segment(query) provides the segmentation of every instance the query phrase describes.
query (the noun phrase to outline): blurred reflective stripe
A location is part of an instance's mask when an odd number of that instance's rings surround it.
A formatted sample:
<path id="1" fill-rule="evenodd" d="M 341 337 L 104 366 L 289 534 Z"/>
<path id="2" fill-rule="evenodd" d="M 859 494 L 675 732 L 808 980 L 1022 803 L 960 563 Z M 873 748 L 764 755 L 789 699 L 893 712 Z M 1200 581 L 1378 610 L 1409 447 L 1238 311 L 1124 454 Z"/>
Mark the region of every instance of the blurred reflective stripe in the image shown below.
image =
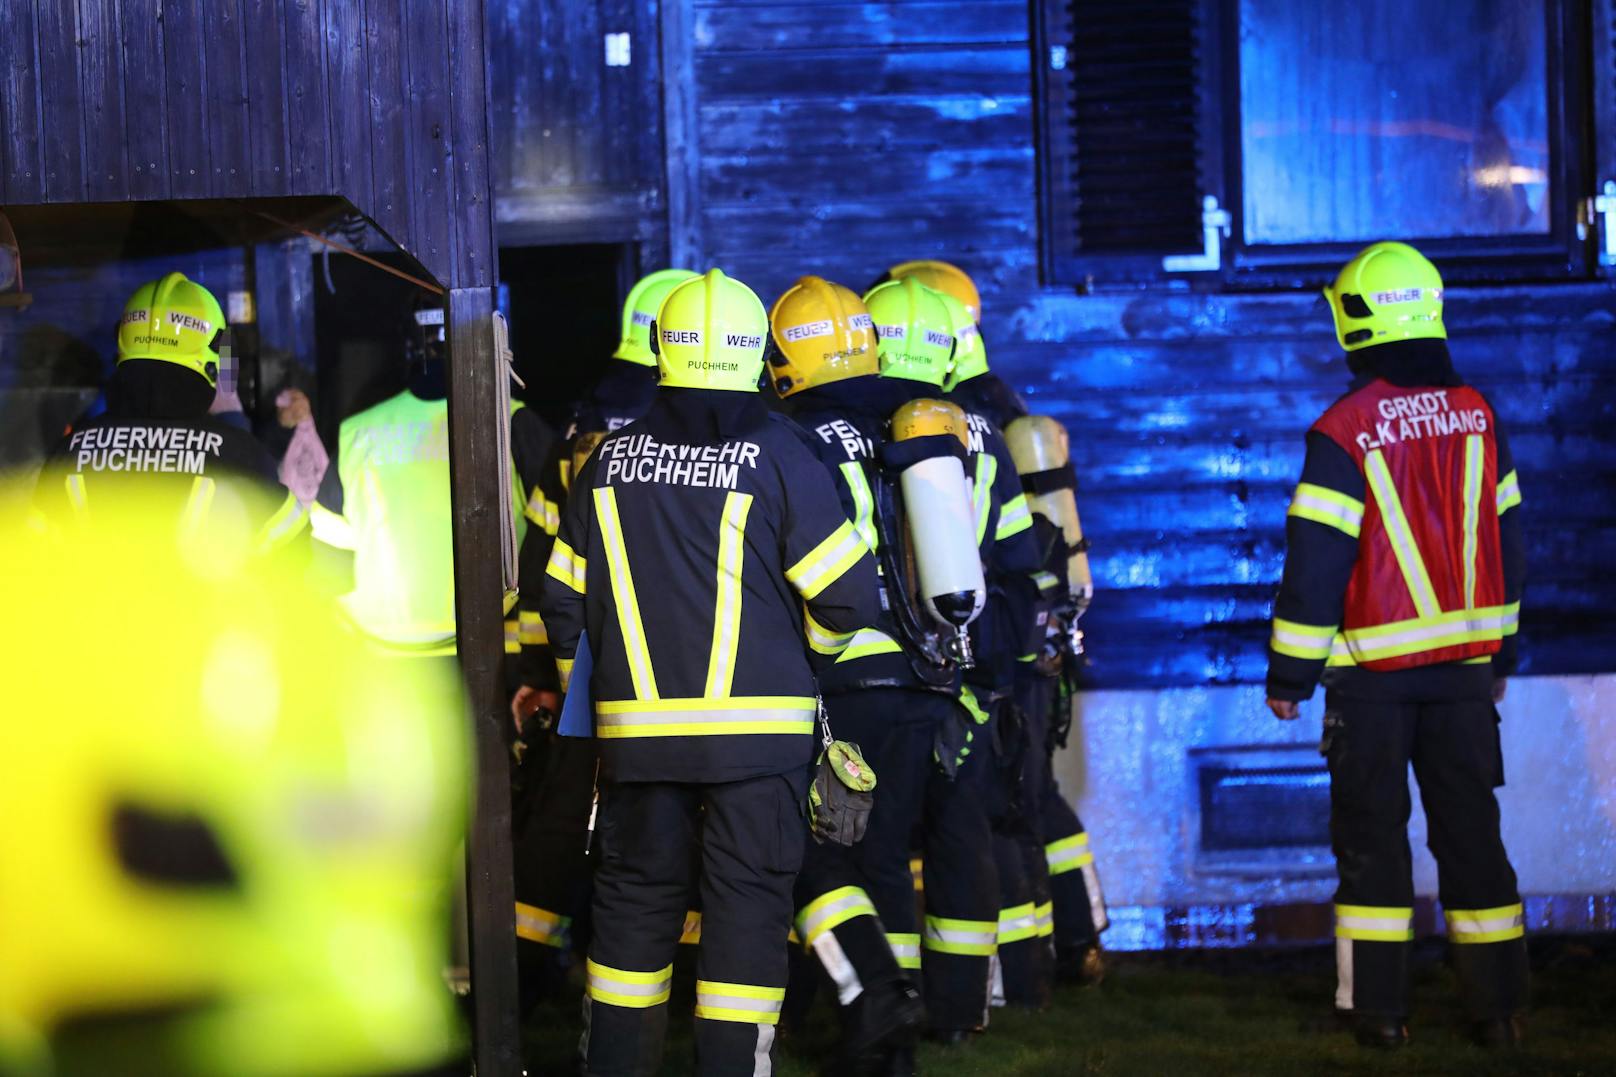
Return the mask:
<path id="1" fill-rule="evenodd" d="M 503 623 L 504 627 L 504 653 L 509 654 L 520 654 L 521 650 L 520 634 L 517 618 L 506 618 Z"/>
<path id="2" fill-rule="evenodd" d="M 1035 905 L 1031 902 L 1001 910 L 997 930 L 997 942 L 1000 946 L 1035 938 L 1038 932 L 1038 925 Z"/>
<path id="3" fill-rule="evenodd" d="M 878 550 L 878 535 L 874 522 L 874 508 L 873 495 L 861 461 L 849 461 L 839 466 L 854 501 L 854 529 L 872 552 Z"/>
<path id="4" fill-rule="evenodd" d="M 76 514 L 82 515 L 88 513 L 88 500 L 83 475 L 78 473 L 66 475 L 65 482 L 67 497 Z"/>
<path id="5" fill-rule="evenodd" d="M 1024 494 L 1018 494 L 1002 507 L 995 533 L 995 539 L 1001 541 L 1030 528 L 1032 524 L 1032 515 Z"/>
<path id="6" fill-rule="evenodd" d="M 804 599 L 811 600 L 839 578 L 869 550 L 850 522 L 845 521 L 816 547 L 785 572 L 786 578 L 798 591 Z"/>
<path id="7" fill-rule="evenodd" d="M 860 630 L 854 634 L 851 641 L 836 660 L 840 663 L 880 654 L 897 654 L 902 653 L 901 645 L 885 634 L 875 629 L 868 628 Z"/>
<path id="8" fill-rule="evenodd" d="M 743 598 L 741 580 L 743 570 L 745 525 L 753 497 L 748 494 L 729 492 L 726 497 L 719 526 L 714 623 L 704 694 L 709 697 L 729 696 L 733 682 Z"/>
<path id="9" fill-rule="evenodd" d="M 1515 630 L 1506 627 L 1510 619 L 1509 607 L 1490 607 L 1472 610 L 1459 610 L 1429 618 L 1424 617 L 1363 629 L 1343 630 L 1332 643 L 1330 665 L 1348 665 L 1418 653 L 1464 643 L 1499 639 Z"/>
<path id="10" fill-rule="evenodd" d="M 568 659 L 556 657 L 556 664 L 561 688 L 564 693 L 569 685 L 575 659 Z"/>
<path id="11" fill-rule="evenodd" d="M 547 631 L 544 625 L 540 614 L 535 611 L 519 611 L 518 622 L 519 641 L 522 646 L 543 645 L 548 643 Z"/>
<path id="12" fill-rule="evenodd" d="M 854 638 L 857 632 L 835 633 L 823 627 L 813 616 L 811 611 L 804 605 L 804 630 L 809 647 L 817 653 L 828 655 L 840 655 Z"/>
<path id="13" fill-rule="evenodd" d="M 1053 902 L 1036 905 L 1035 914 L 1037 926 L 1037 933 L 1039 937 L 1047 937 L 1053 935 L 1054 929 Z"/>
<path id="14" fill-rule="evenodd" d="M 1061 581 L 1055 574 L 1047 571 L 1039 571 L 1032 576 L 1034 583 L 1039 587 L 1040 591 L 1050 591 L 1058 587 Z"/>
<path id="15" fill-rule="evenodd" d="M 1329 656 L 1333 639 L 1337 632 L 1337 626 L 1316 626 L 1287 621 L 1276 617 L 1273 622 L 1270 647 L 1276 653 L 1302 659 L 1323 659 Z"/>
<path id="16" fill-rule="evenodd" d="M 974 484 L 972 488 L 972 503 L 976 520 L 976 535 L 977 545 L 981 546 L 985 541 L 991 505 L 991 494 L 997 471 L 998 461 L 991 453 L 984 452 L 977 454 Z"/>
<path id="17" fill-rule="evenodd" d="M 1363 941 L 1403 942 L 1413 939 L 1412 919 L 1414 910 L 1410 907 L 1373 907 L 1337 904 L 1335 908 L 1336 922 L 1335 937 Z"/>
<path id="18" fill-rule="evenodd" d="M 548 499 L 539 488 L 535 486 L 525 508 L 525 514 L 528 519 L 543 530 L 547 534 L 553 536 L 558 532 L 560 523 L 559 514 L 560 508 L 558 504 Z"/>
<path id="19" fill-rule="evenodd" d="M 196 532 L 207 520 L 216 490 L 216 485 L 212 479 L 205 476 L 197 476 L 193 480 L 181 518 L 180 533 L 187 536 L 195 536 Z"/>
<path id="20" fill-rule="evenodd" d="M 1364 507 L 1362 502 L 1338 491 L 1310 483 L 1299 483 L 1286 514 L 1330 526 L 1356 539 L 1360 536 Z"/>
<path id="21" fill-rule="evenodd" d="M 608 487 L 593 490 L 596 516 L 606 554 L 619 627 L 637 700 L 656 700 L 658 692 L 640 613 L 614 490 Z"/>
<path id="22" fill-rule="evenodd" d="M 546 569 L 547 575 L 565 584 L 578 593 L 585 594 L 586 568 L 586 559 L 575 553 L 565 541 L 556 537 Z"/>
<path id="23" fill-rule="evenodd" d="M 888 933 L 886 939 L 899 966 L 906 969 L 919 969 L 921 965 L 921 936 L 917 933 Z"/>
<path id="24" fill-rule="evenodd" d="M 1509 473 L 1502 478 L 1497 485 L 1496 492 L 1498 514 L 1501 515 L 1506 511 L 1521 504 L 1522 500 L 1519 484 L 1517 471 L 1512 469 Z"/>
<path id="25" fill-rule="evenodd" d="M 1429 618 L 1439 616 L 1442 611 L 1388 467 L 1381 450 L 1375 449 L 1366 454 L 1364 466 L 1376 501 L 1381 511 L 1382 520 L 1397 562 L 1420 617 Z"/>
<path id="26" fill-rule="evenodd" d="M 680 945 L 700 945 L 702 916 L 699 911 L 689 910 L 684 921 L 679 941 Z"/>
<path id="27" fill-rule="evenodd" d="M 1093 862 L 1093 855 L 1089 848 L 1089 836 L 1085 831 L 1047 844 L 1045 848 L 1049 874 L 1056 875 L 1075 870 Z"/>
<path id="28" fill-rule="evenodd" d="M 587 993 L 590 1000 L 627 1008 L 648 1008 L 666 1002 L 669 996 L 673 969 L 671 964 L 659 971 L 646 973 L 614 969 L 597 963 L 591 959 L 586 962 L 588 980 Z"/>
<path id="29" fill-rule="evenodd" d="M 596 704 L 596 737 L 609 738 L 763 734 L 812 734 L 816 704 L 812 697 L 724 697 L 600 702 Z"/>
<path id="30" fill-rule="evenodd" d="M 820 935 L 858 916 L 874 916 L 877 912 L 864 889 L 854 886 L 846 886 L 825 893 L 811 901 L 798 912 L 794 928 L 806 947 L 813 945 Z"/>
<path id="31" fill-rule="evenodd" d="M 941 918 L 928 915 L 925 919 L 923 945 L 926 950 L 963 956 L 991 956 L 996 950 L 998 934 L 998 924 L 993 921 L 972 921 Z"/>
<path id="32" fill-rule="evenodd" d="M 1502 636 L 1508 636 L 1517 634 L 1519 626 L 1520 601 L 1505 605 L 1503 609 Z"/>
<path id="33" fill-rule="evenodd" d="M 695 1016 L 700 1019 L 773 1025 L 777 1024 L 786 989 L 750 985 L 697 980 Z"/>
<path id="34" fill-rule="evenodd" d="M 536 906 L 516 902 L 516 932 L 519 937 L 544 945 L 556 948 L 566 948 L 570 941 L 570 928 L 572 920 Z"/>
<path id="35" fill-rule="evenodd" d="M 315 539 L 331 547 L 353 551 L 357 545 L 357 538 L 350 523 L 345 516 L 333 512 L 315 501 L 309 508 L 310 526 Z"/>
<path id="36" fill-rule="evenodd" d="M 923 860 L 918 857 L 912 857 L 909 863 L 910 872 L 914 888 L 917 893 L 924 893 L 924 869 Z"/>
<path id="37" fill-rule="evenodd" d="M 288 493 L 281 506 L 259 531 L 259 549 L 264 550 L 273 549 L 290 541 L 298 535 L 308 524 L 308 512 L 295 496 Z M 211 490 L 208 496 L 211 503 Z"/>
<path id="38" fill-rule="evenodd" d="M 1483 910 L 1444 910 L 1450 942 L 1458 944 L 1473 944 L 1506 941 L 1524 936 L 1524 909 L 1521 903 Z"/>
<path id="39" fill-rule="evenodd" d="M 1464 605 L 1467 610 L 1475 607 L 1477 545 L 1479 516 L 1485 458 L 1483 437 L 1477 435 L 1468 435 L 1465 440 L 1465 461 L 1463 485 L 1464 511 L 1463 528 Z"/>

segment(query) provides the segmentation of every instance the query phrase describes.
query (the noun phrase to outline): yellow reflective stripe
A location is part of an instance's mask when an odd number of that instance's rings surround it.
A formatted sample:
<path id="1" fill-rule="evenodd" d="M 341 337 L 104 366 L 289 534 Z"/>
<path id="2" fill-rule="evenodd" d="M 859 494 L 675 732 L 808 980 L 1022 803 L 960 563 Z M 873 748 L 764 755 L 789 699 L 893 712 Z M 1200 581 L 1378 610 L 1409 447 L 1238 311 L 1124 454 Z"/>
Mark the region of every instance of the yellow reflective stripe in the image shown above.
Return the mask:
<path id="1" fill-rule="evenodd" d="M 210 512 L 216 489 L 214 480 L 206 476 L 196 476 L 193 480 L 181 518 L 180 533 L 187 536 L 194 536 L 206 520 Z M 261 540 L 260 547 L 267 548 L 268 543 Z M 281 512 L 286 511 L 283 503 Z M 261 530 L 260 535 L 266 533 Z"/>
<path id="2" fill-rule="evenodd" d="M 875 629 L 866 628 L 858 631 L 837 659 L 838 663 L 847 662 L 874 655 L 902 653 L 901 645 L 885 634 Z"/>
<path id="3" fill-rule="evenodd" d="M 1500 516 L 1509 509 L 1520 505 L 1522 501 L 1517 471 L 1513 469 L 1498 482 L 1496 491 L 1497 503 L 1497 511 Z"/>
<path id="4" fill-rule="evenodd" d="M 555 502 L 547 498 L 539 487 L 535 486 L 532 490 L 524 511 L 524 515 L 547 534 L 553 536 L 558 532 L 560 521 L 560 506 Z"/>
<path id="5" fill-rule="evenodd" d="M 811 697 L 703 697 L 642 701 L 609 701 L 595 704 L 596 736 L 605 739 L 652 737 L 767 734 L 808 735 L 814 730 L 815 700 Z"/>
<path id="6" fill-rule="evenodd" d="M 579 594 L 586 594 L 586 559 L 577 553 L 563 540 L 555 538 L 546 570 L 547 575 L 565 584 Z"/>
<path id="7" fill-rule="evenodd" d="M 539 907 L 517 901 L 515 905 L 516 933 L 520 937 L 540 944 L 557 948 L 566 948 L 568 944 L 572 919 Z"/>
<path id="8" fill-rule="evenodd" d="M 653 700 L 659 697 L 636 594 L 614 491 L 610 486 L 593 490 L 597 518 L 606 554 L 619 627 L 629 665 L 636 696 L 642 700 Z"/>
<path id="9" fill-rule="evenodd" d="M 874 498 L 862 464 L 858 461 L 849 461 L 840 465 L 840 470 L 853 498 L 855 511 L 853 522 L 854 528 L 872 552 L 878 550 L 878 535 L 874 522 Z"/>
<path id="10" fill-rule="evenodd" d="M 1331 664 L 1342 665 L 1388 659 L 1468 643 L 1500 640 L 1511 629 L 1505 627 L 1511 623 L 1511 607 L 1486 607 L 1473 610 L 1457 610 L 1430 618 L 1416 618 L 1368 628 L 1343 630 L 1332 643 Z M 1518 602 L 1514 607 L 1518 618 Z"/>
<path id="11" fill-rule="evenodd" d="M 648 1008 L 666 1002 L 671 988 L 672 964 L 657 972 L 643 973 L 614 969 L 589 959 L 586 963 L 587 975 L 587 994 L 591 1000 L 627 1008 Z"/>
<path id="12" fill-rule="evenodd" d="M 65 480 L 66 491 L 69 502 L 76 514 L 82 516 L 88 513 L 88 499 L 83 475 L 79 473 L 66 475 Z"/>
<path id="13" fill-rule="evenodd" d="M 738 648 L 742 605 L 742 577 L 744 562 L 744 536 L 746 521 L 753 499 L 752 495 L 732 491 L 726 497 L 719 528 L 714 621 L 708 670 L 704 692 L 707 697 L 726 697 L 731 691 Z"/>
<path id="14" fill-rule="evenodd" d="M 547 630 L 539 613 L 535 611 L 519 611 L 518 622 L 519 641 L 523 646 L 536 645 L 543 645 L 548 643 Z"/>
<path id="15" fill-rule="evenodd" d="M 682 929 L 679 941 L 680 945 L 700 945 L 702 917 L 701 912 L 694 910 L 688 910 Z"/>
<path id="16" fill-rule="evenodd" d="M 1089 835 L 1083 831 L 1068 837 L 1046 844 L 1045 849 L 1049 875 L 1062 874 L 1082 867 L 1093 862 L 1094 858 L 1089 848 Z"/>
<path id="17" fill-rule="evenodd" d="M 1450 942 L 1460 944 L 1472 944 L 1504 941 L 1524 937 L 1524 908 L 1520 902 L 1512 905 L 1480 910 L 1444 910 Z"/>
<path id="18" fill-rule="evenodd" d="M 991 716 L 981 706 L 972 689 L 969 685 L 961 685 L 959 700 L 973 719 L 976 724 L 980 725 L 985 724 Z"/>
<path id="19" fill-rule="evenodd" d="M 854 638 L 857 632 L 837 633 L 827 629 L 814 618 L 811 611 L 805 605 L 804 610 L 804 624 L 805 634 L 809 647 L 815 652 L 826 655 L 840 655 Z"/>
<path id="20" fill-rule="evenodd" d="M 992 956 L 997 948 L 998 924 L 994 921 L 968 921 L 929 916 L 925 916 L 923 943 L 925 949 L 936 952 L 965 956 Z"/>
<path id="21" fill-rule="evenodd" d="M 1040 591 L 1046 592 L 1056 589 L 1061 583 L 1060 577 L 1053 573 L 1046 571 L 1040 571 L 1033 574 L 1031 578 Z"/>
<path id="22" fill-rule="evenodd" d="M 1038 932 L 1038 925 L 1036 907 L 1032 902 L 1000 910 L 997 932 L 997 943 L 1001 946 L 1034 938 Z"/>
<path id="23" fill-rule="evenodd" d="M 1426 619 L 1437 616 L 1442 612 L 1415 539 L 1381 450 L 1375 449 L 1366 454 L 1365 467 L 1375 498 L 1381 509 L 1383 521 L 1399 567 L 1419 614 Z"/>
<path id="24" fill-rule="evenodd" d="M 288 493 L 280 508 L 259 531 L 259 550 L 271 550 L 283 545 L 295 538 L 308 524 L 308 512 L 293 494 Z"/>
<path id="25" fill-rule="evenodd" d="M 504 650 L 505 654 L 520 654 L 521 650 L 519 627 L 517 619 L 507 617 L 503 622 L 504 630 L 503 634 Z"/>
<path id="26" fill-rule="evenodd" d="M 309 523 L 314 538 L 320 542 L 335 548 L 353 551 L 357 546 L 357 540 L 351 523 L 342 515 L 333 512 L 317 502 L 309 506 Z"/>
<path id="27" fill-rule="evenodd" d="M 1030 528 L 1032 524 L 1032 515 L 1024 494 L 1018 494 L 1002 507 L 995 533 L 995 539 L 1001 541 Z"/>
<path id="28" fill-rule="evenodd" d="M 1364 941 L 1398 942 L 1412 940 L 1413 907 L 1376 907 L 1336 904 L 1335 909 L 1335 937 Z"/>
<path id="29" fill-rule="evenodd" d="M 827 892 L 812 900 L 798 912 L 794 925 L 797 933 L 805 946 L 810 946 L 824 933 L 858 916 L 876 916 L 876 910 L 866 891 L 856 886 L 845 886 Z"/>
<path id="30" fill-rule="evenodd" d="M 1364 503 L 1341 492 L 1322 486 L 1305 482 L 1298 484 L 1287 514 L 1336 528 L 1353 538 L 1359 538 L 1364 510 Z"/>
<path id="31" fill-rule="evenodd" d="M 1483 437 L 1469 434 L 1465 440 L 1465 462 L 1463 484 L 1464 512 L 1463 529 L 1464 605 L 1466 609 L 1474 609 L 1477 578 L 1477 544 L 1482 482 L 1485 461 Z"/>
<path id="32" fill-rule="evenodd" d="M 1502 635 L 1506 637 L 1517 634 L 1519 626 L 1520 601 L 1507 604 L 1503 607 L 1503 616 Z"/>
<path id="33" fill-rule="evenodd" d="M 1301 659 L 1323 659 L 1328 657 L 1337 631 L 1337 626 L 1316 626 L 1292 622 L 1275 617 L 1273 625 L 1270 647 L 1277 653 Z"/>
<path id="34" fill-rule="evenodd" d="M 777 1024 L 785 995 L 785 989 L 751 985 L 697 980 L 695 1016 L 702 1019 L 753 1024 Z"/>
<path id="35" fill-rule="evenodd" d="M 575 659 L 571 659 L 556 657 L 556 664 L 560 683 L 563 693 L 569 686 Z"/>
<path id="36" fill-rule="evenodd" d="M 996 457 L 986 451 L 977 455 L 976 475 L 972 495 L 973 505 L 976 515 L 976 539 L 979 547 L 985 542 L 990 507 L 992 486 L 996 477 L 998 463 Z"/>
<path id="37" fill-rule="evenodd" d="M 886 938 L 894 957 L 901 968 L 918 970 L 921 966 L 921 936 L 917 933 L 887 933 Z"/>
<path id="38" fill-rule="evenodd" d="M 1054 925 L 1053 902 L 1036 905 L 1035 914 L 1038 927 L 1037 933 L 1041 937 L 1047 937 L 1053 935 Z"/>
<path id="39" fill-rule="evenodd" d="M 850 522 L 845 521 L 797 563 L 785 571 L 786 577 L 805 600 L 811 600 L 839 578 L 869 550 Z"/>

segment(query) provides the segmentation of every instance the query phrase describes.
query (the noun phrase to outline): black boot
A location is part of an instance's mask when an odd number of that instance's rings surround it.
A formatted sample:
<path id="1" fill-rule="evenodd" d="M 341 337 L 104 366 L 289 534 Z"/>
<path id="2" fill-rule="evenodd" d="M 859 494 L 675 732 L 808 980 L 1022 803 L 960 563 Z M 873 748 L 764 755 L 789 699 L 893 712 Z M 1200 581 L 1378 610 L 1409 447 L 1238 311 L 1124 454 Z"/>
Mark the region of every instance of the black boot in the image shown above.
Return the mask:
<path id="1" fill-rule="evenodd" d="M 897 981 L 866 989 L 848 1006 L 843 1009 L 843 1040 L 841 1073 L 879 1077 L 887 1071 L 888 1062 L 895 1051 L 912 1046 L 925 1019 L 925 1011 L 918 992 L 906 981 Z"/>
<path id="2" fill-rule="evenodd" d="M 1520 1047 L 1524 1038 L 1524 1023 L 1521 1017 L 1517 1015 L 1506 1018 L 1496 1018 L 1472 1023 L 1471 1038 L 1479 1046 L 1490 1049 L 1505 1050 L 1513 1050 Z"/>
<path id="3" fill-rule="evenodd" d="M 1057 949 L 1056 962 L 1056 980 L 1062 983 L 1073 983 L 1085 986 L 1098 986 L 1105 978 L 1106 968 L 1100 944 L 1096 941 L 1081 947 L 1066 947 Z"/>
<path id="4" fill-rule="evenodd" d="M 1354 1037 L 1360 1046 L 1389 1050 L 1396 1050 L 1408 1043 L 1408 1029 L 1405 1021 L 1402 1017 L 1360 1014 L 1355 1017 L 1353 1025 Z"/>
<path id="5" fill-rule="evenodd" d="M 913 1044 L 909 1044 L 894 1051 L 888 1056 L 887 1065 L 882 1077 L 916 1077 L 917 1070 L 916 1065 L 915 1048 Z"/>

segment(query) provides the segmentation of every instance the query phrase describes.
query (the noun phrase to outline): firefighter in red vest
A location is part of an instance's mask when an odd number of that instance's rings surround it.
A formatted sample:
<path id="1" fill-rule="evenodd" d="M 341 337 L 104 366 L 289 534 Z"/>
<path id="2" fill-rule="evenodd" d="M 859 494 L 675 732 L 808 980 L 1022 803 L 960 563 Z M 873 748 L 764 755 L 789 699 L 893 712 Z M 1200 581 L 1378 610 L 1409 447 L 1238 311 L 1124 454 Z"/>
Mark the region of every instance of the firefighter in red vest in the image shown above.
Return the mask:
<path id="1" fill-rule="evenodd" d="M 1446 347 L 1440 273 L 1423 255 L 1405 244 L 1382 241 L 1358 253 L 1325 291 L 1355 381 L 1309 431 L 1301 481 L 1288 511 L 1286 565 L 1275 607 L 1267 683 L 1268 705 L 1278 718 L 1292 720 L 1321 677 L 1326 690 L 1322 744 L 1331 774 L 1332 836 L 1340 880 L 1335 909 L 1338 972 L 1337 1011 L 1366 1046 L 1396 1047 L 1406 1042 L 1414 894 L 1406 826 L 1411 808 L 1406 776 L 1411 761 L 1421 788 L 1452 952 L 1473 1034 L 1483 1045 L 1512 1046 L 1519 1040 L 1528 976 L 1521 898 L 1502 840 L 1494 790 L 1503 780 L 1496 704 L 1512 671 L 1524 569 L 1517 478 L 1505 439 L 1487 399 L 1456 376 Z"/>

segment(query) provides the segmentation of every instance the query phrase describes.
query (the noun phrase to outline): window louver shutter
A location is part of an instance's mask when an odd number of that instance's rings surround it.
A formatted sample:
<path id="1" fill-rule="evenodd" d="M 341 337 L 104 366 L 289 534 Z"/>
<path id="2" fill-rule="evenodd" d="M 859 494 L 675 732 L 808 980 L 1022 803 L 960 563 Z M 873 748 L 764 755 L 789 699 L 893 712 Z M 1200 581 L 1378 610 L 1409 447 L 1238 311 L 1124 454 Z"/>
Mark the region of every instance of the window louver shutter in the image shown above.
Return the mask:
<path id="1" fill-rule="evenodd" d="M 1043 229 L 1047 274 L 1057 282 L 1149 280 L 1163 277 L 1163 256 L 1197 253 L 1203 249 L 1202 198 L 1222 191 L 1215 82 L 1215 0 L 1044 0 L 1040 46 L 1041 168 L 1045 198 Z"/>

